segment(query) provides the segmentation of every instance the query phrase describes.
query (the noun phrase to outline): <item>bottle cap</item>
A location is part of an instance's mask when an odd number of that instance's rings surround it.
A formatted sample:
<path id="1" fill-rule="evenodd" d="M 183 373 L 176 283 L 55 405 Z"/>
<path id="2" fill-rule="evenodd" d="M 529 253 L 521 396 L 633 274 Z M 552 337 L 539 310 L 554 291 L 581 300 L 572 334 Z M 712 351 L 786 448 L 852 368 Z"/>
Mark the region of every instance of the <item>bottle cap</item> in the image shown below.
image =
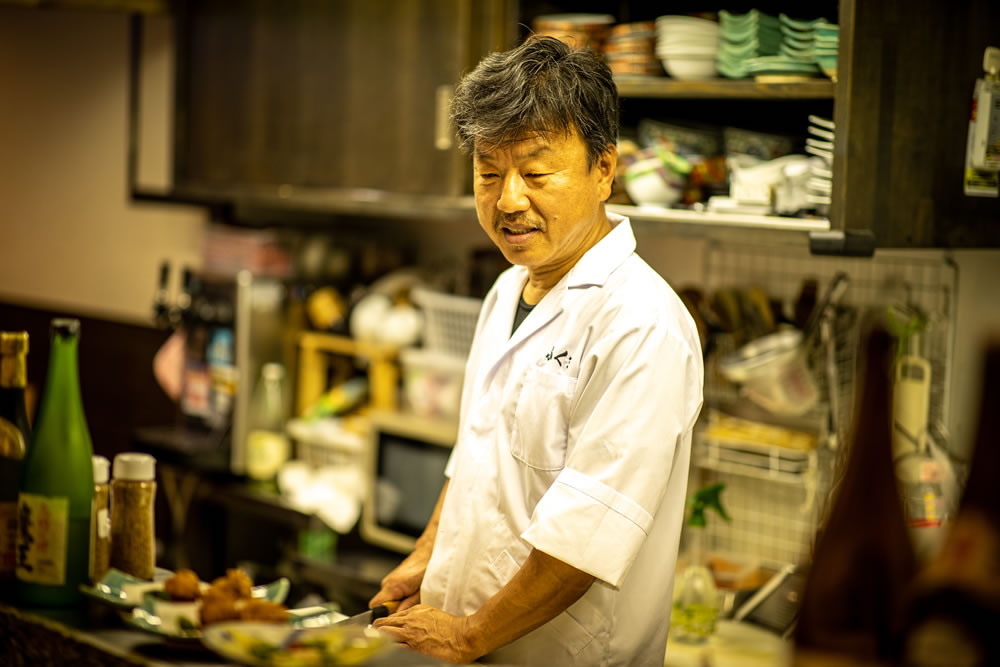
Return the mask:
<path id="1" fill-rule="evenodd" d="M 78 319 L 72 318 L 54 318 L 51 323 L 51 331 L 55 334 L 74 336 L 74 337 L 79 335 L 80 323 Z"/>
<path id="2" fill-rule="evenodd" d="M 265 379 L 274 381 L 283 379 L 285 375 L 285 370 L 283 365 L 279 363 L 265 363 L 262 368 L 262 375 Z"/>
<path id="3" fill-rule="evenodd" d="M 109 462 L 107 458 L 96 455 L 92 457 L 93 475 L 95 484 L 104 484 L 108 482 L 109 476 Z"/>
<path id="4" fill-rule="evenodd" d="M 29 337 L 27 331 L 10 332 L 4 331 L 0 333 L 0 355 L 7 356 L 14 356 L 27 354 L 28 350 Z"/>
<path id="5" fill-rule="evenodd" d="M 113 478 L 123 480 L 130 480 L 147 481 L 155 479 L 155 459 L 147 454 L 128 452 L 115 455 L 113 465 Z"/>

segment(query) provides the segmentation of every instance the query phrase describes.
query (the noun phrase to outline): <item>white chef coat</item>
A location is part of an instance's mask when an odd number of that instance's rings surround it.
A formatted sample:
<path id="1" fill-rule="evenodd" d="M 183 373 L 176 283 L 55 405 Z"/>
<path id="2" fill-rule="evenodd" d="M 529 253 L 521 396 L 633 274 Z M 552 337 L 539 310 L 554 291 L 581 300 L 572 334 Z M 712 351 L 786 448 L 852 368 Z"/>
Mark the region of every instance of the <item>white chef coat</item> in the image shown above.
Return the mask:
<path id="1" fill-rule="evenodd" d="M 702 406 L 703 366 L 697 330 L 683 303 L 666 282 L 635 253 L 635 238 L 628 219 L 608 214 L 613 227 L 534 308 L 511 337 L 515 308 L 528 276 L 526 268 L 515 265 L 503 273 L 484 300 L 466 370 L 457 442 L 445 472 L 450 479 L 431 559 L 421 589 L 422 602 L 456 615 L 472 615 L 516 573 L 534 547 L 598 579 L 584 596 L 553 620 L 483 659 L 511 664 L 552 665 L 662 665 L 667 637 L 675 564 L 686 492 L 692 428 Z"/>

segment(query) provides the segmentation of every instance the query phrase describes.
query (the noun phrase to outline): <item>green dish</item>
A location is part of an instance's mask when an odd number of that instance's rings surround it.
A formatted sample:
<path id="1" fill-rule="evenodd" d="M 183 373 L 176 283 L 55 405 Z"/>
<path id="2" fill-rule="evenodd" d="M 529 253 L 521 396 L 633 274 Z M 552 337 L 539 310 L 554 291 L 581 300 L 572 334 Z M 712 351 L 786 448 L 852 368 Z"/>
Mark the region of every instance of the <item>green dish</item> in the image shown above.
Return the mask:
<path id="1" fill-rule="evenodd" d="M 157 568 L 152 581 L 140 579 L 111 567 L 100 581 L 93 585 L 82 585 L 78 588 L 84 595 L 115 607 L 131 609 L 141 604 L 144 593 L 163 589 L 163 581 L 173 575 L 171 571 Z"/>
<path id="2" fill-rule="evenodd" d="M 779 21 L 783 28 L 788 28 L 795 31 L 806 32 L 811 32 L 819 25 L 823 24 L 830 25 L 828 21 L 824 18 L 820 18 L 809 20 L 801 20 L 793 19 L 786 14 L 780 12 Z"/>
<path id="3" fill-rule="evenodd" d="M 739 29 L 743 29 L 749 26 L 754 26 L 769 27 L 777 29 L 780 20 L 775 16 L 767 14 L 757 9 L 752 9 L 743 14 L 734 14 L 723 9 L 719 11 L 719 17 L 720 27 L 724 29 L 728 27 Z"/>
<path id="4" fill-rule="evenodd" d="M 160 590 L 147 591 L 143 596 L 141 604 L 122 614 L 123 620 L 133 627 L 169 640 L 183 643 L 192 641 L 196 642 L 201 638 L 200 617 L 201 600 L 178 602 L 172 601 L 164 591 Z M 290 585 L 289 580 L 285 578 L 280 578 L 266 585 L 256 586 L 251 589 L 251 597 L 281 604 L 287 597 Z M 202 583 L 204 589 L 209 585 Z"/>
<path id="5" fill-rule="evenodd" d="M 181 620 L 174 625 L 174 621 L 166 622 L 161 616 L 151 611 L 156 605 L 152 601 L 132 610 L 130 614 L 123 613 L 123 620 L 132 627 L 161 637 L 173 644 L 188 645 L 201 644 L 207 631 L 220 625 L 239 625 L 254 623 L 238 621 L 210 625 L 203 629 L 191 619 Z M 323 628 L 334 625 L 348 617 L 340 612 L 338 603 L 326 603 L 326 604 L 304 609 L 289 610 L 289 624 L 262 624 L 287 634 L 296 630 Z M 197 616 L 197 604 L 188 603 L 193 612 Z M 183 603 L 175 603 L 180 607 Z"/>

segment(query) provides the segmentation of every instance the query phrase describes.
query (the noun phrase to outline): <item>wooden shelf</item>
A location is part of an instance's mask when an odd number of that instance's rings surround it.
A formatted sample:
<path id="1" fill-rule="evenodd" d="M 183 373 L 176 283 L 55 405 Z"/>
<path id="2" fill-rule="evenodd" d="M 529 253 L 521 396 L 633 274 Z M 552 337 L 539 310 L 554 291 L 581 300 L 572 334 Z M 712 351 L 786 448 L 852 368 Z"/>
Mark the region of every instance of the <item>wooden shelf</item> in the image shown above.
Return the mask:
<path id="1" fill-rule="evenodd" d="M 683 81 L 664 77 L 633 75 L 616 75 L 615 79 L 620 97 L 629 98 L 720 99 L 834 99 L 835 82 L 824 78 L 817 78 L 805 81 L 770 83 L 757 82 L 753 80 L 713 79 Z"/>
<path id="2" fill-rule="evenodd" d="M 651 206 L 635 206 L 619 204 L 607 204 L 607 211 L 628 217 L 632 220 L 639 220 L 652 222 L 685 224 L 709 227 L 729 227 L 751 229 L 763 229 L 802 232 L 825 231 L 830 229 L 829 219 L 821 218 L 805 218 L 729 213 L 701 212 L 683 209 L 673 209 Z"/>
<path id="3" fill-rule="evenodd" d="M 298 334 L 299 359 L 296 404 L 296 415 L 301 416 L 312 406 L 327 389 L 327 372 L 330 354 L 366 359 L 369 363 L 368 371 L 369 381 L 369 404 L 375 409 L 396 410 L 396 390 L 399 374 L 395 361 L 398 351 L 395 347 L 356 340 L 352 338 L 315 332 L 303 331 Z"/>

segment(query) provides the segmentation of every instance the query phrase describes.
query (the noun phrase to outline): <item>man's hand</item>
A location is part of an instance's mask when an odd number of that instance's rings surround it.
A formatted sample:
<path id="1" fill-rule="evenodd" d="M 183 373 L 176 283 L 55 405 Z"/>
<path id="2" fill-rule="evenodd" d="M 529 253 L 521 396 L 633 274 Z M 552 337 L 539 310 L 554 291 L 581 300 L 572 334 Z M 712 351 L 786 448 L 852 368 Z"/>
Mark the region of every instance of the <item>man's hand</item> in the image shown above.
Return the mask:
<path id="1" fill-rule="evenodd" d="M 398 566 L 382 579 L 380 591 L 369 601 L 369 608 L 375 607 L 388 601 L 401 600 L 397 613 L 405 610 L 420 602 L 420 588 L 430 556 L 429 552 L 425 554 L 421 551 L 414 551 Z"/>
<path id="2" fill-rule="evenodd" d="M 398 643 L 426 655 L 449 662 L 466 665 L 482 655 L 471 643 L 467 617 L 458 617 L 425 605 L 418 604 L 403 611 L 399 611 L 387 617 L 378 619 L 373 623 L 374 627 L 392 637 Z"/>

